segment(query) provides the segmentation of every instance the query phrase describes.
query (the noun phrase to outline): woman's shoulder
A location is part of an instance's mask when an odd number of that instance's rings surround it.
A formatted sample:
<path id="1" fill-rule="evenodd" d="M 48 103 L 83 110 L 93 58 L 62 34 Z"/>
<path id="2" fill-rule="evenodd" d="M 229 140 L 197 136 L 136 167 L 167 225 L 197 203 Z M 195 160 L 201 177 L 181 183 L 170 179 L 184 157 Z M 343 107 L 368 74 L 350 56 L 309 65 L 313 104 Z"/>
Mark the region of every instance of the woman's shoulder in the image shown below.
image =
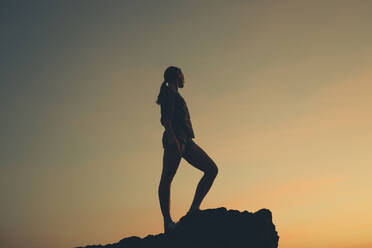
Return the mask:
<path id="1" fill-rule="evenodd" d="M 180 96 L 179 92 L 175 91 L 169 87 L 167 85 L 166 88 L 168 90 L 166 90 L 168 97 L 175 98 L 179 97 Z"/>

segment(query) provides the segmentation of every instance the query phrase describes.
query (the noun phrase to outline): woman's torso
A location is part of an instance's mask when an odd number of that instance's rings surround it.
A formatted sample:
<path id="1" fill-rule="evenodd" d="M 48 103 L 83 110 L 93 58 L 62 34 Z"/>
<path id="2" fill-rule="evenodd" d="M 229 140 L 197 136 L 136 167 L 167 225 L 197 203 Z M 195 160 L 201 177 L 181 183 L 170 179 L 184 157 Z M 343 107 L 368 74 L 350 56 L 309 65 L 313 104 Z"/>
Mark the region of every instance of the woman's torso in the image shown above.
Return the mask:
<path id="1" fill-rule="evenodd" d="M 173 109 L 172 114 L 170 117 L 171 123 L 172 121 L 172 126 L 176 135 L 181 141 L 186 142 L 187 139 L 194 138 L 194 132 L 193 130 L 191 121 L 190 116 L 186 102 L 182 96 L 177 92 L 172 91 L 169 87 L 168 90 L 170 95 L 169 97 L 174 97 L 172 101 L 174 105 L 174 111 Z M 164 127 L 164 121 L 165 121 L 163 117 L 164 116 L 163 111 L 162 111 L 162 115 L 161 122 Z M 163 110 L 164 105 L 163 107 L 162 105 L 162 110 Z"/>

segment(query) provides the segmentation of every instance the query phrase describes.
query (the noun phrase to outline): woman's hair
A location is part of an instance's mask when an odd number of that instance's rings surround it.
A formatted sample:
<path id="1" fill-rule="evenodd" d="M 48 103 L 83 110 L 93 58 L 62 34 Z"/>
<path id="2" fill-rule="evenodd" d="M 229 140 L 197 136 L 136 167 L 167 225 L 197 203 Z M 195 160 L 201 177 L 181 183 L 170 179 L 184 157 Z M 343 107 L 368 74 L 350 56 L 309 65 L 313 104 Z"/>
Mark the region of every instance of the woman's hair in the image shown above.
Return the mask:
<path id="1" fill-rule="evenodd" d="M 156 103 L 160 105 L 162 102 L 167 93 L 166 90 L 166 82 L 171 83 L 175 82 L 177 78 L 178 73 L 182 72 L 181 71 L 181 69 L 177 67 L 173 66 L 171 66 L 167 68 L 164 73 L 164 80 L 162 84 L 161 85 L 160 90 Z"/>

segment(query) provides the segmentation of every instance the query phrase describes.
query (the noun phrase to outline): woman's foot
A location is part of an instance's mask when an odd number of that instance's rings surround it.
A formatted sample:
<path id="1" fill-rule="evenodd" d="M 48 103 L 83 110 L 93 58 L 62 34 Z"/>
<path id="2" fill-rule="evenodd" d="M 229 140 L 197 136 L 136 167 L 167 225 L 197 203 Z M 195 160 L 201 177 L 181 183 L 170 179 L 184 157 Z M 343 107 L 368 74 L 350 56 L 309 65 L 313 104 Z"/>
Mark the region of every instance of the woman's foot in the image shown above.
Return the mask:
<path id="1" fill-rule="evenodd" d="M 164 233 L 168 233 L 176 228 L 177 225 L 178 224 L 171 220 L 169 221 L 165 221 L 164 224 Z"/>
<path id="2" fill-rule="evenodd" d="M 194 214 L 199 212 L 202 211 L 198 208 L 190 208 L 186 215 Z"/>

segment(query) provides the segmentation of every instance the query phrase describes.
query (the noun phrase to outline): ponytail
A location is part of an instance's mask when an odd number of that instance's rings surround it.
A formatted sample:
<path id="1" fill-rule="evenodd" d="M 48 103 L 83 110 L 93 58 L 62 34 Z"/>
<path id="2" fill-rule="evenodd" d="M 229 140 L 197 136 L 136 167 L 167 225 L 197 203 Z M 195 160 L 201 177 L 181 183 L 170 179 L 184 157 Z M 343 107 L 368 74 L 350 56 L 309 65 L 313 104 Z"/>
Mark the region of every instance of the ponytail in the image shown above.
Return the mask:
<path id="1" fill-rule="evenodd" d="M 166 93 L 166 81 L 162 81 L 164 82 L 162 83 L 160 88 L 160 92 L 157 99 L 156 103 L 160 105 L 161 104 Z"/>

